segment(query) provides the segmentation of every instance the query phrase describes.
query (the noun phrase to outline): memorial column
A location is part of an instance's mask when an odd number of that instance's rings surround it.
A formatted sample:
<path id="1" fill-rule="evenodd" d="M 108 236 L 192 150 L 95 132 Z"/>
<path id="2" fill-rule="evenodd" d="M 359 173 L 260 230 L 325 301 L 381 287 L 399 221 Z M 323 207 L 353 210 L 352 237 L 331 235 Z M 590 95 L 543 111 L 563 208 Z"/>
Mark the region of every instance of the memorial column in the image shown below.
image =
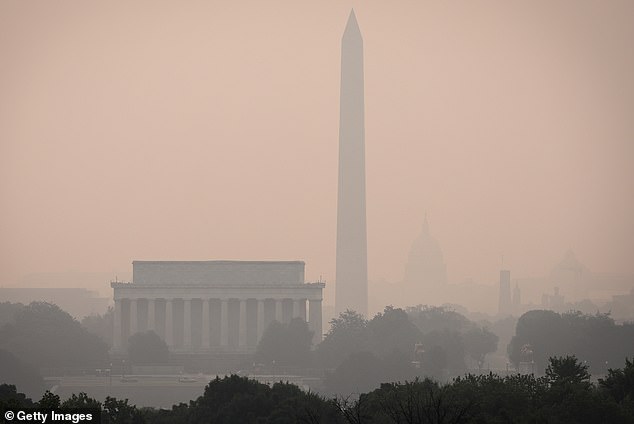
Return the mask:
<path id="1" fill-rule="evenodd" d="M 115 351 L 121 350 L 122 346 L 122 313 L 121 309 L 122 309 L 121 303 L 122 303 L 120 299 L 114 299 L 114 323 L 113 346 Z"/>
<path id="2" fill-rule="evenodd" d="M 247 339 L 247 312 L 246 308 L 247 304 L 246 299 L 240 299 L 239 308 L 239 314 L 240 312 L 239 321 L 239 336 L 238 345 L 245 348 Z"/>
<path id="3" fill-rule="evenodd" d="M 148 305 L 148 320 L 147 325 L 148 331 L 156 331 L 155 314 L 155 299 L 151 298 L 153 299 L 147 299 Z"/>
<path id="4" fill-rule="evenodd" d="M 313 345 L 315 346 L 321 342 L 322 338 L 322 299 L 314 300 L 310 299 L 309 302 L 309 326 L 310 330 L 314 332 L 313 335 Z"/>
<path id="5" fill-rule="evenodd" d="M 282 299 L 275 299 L 275 319 L 282 324 L 283 318 Z"/>
<path id="6" fill-rule="evenodd" d="M 166 299 L 165 306 L 166 310 L 165 311 L 165 342 L 171 350 L 174 346 L 173 337 L 173 299 Z"/>
<path id="7" fill-rule="evenodd" d="M 183 299 L 184 307 L 184 329 L 183 327 L 184 333 L 184 346 L 185 350 L 191 350 L 192 343 L 191 336 L 191 299 Z"/>
<path id="8" fill-rule="evenodd" d="M 202 301 L 202 346 L 205 350 L 210 347 L 210 318 L 209 299 L 203 298 Z"/>
<path id="9" fill-rule="evenodd" d="M 257 302 L 257 342 L 259 342 L 265 329 L 264 326 L 265 326 L 264 309 L 264 300 L 262 299 L 258 299 Z"/>
<path id="10" fill-rule="evenodd" d="M 225 347 L 228 346 L 228 299 L 221 299 L 221 313 L 220 332 L 221 346 Z"/>
<path id="11" fill-rule="evenodd" d="M 138 330 L 138 320 L 137 303 L 137 299 L 130 299 L 129 303 L 130 305 L 130 336 L 134 335 Z"/>
<path id="12" fill-rule="evenodd" d="M 293 299 L 293 305 L 292 318 L 296 318 L 300 317 L 300 315 L 301 301 L 297 299 Z"/>
<path id="13" fill-rule="evenodd" d="M 300 300 L 299 317 L 302 318 L 306 323 L 307 319 L 306 308 L 306 304 L 307 300 L 306 299 L 302 299 Z"/>

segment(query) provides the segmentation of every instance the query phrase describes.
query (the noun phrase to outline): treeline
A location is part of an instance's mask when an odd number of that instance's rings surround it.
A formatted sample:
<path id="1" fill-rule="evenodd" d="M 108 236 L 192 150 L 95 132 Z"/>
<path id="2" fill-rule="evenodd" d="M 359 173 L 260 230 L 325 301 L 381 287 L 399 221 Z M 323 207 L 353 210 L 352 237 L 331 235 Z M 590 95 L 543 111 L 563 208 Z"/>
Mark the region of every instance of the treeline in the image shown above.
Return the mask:
<path id="1" fill-rule="evenodd" d="M 522 315 L 517 322 L 515 334 L 508 347 L 508 356 L 513 363 L 518 365 L 522 362 L 534 362 L 536 373 L 542 373 L 547 366 L 549 357 L 574 354 L 590 369 L 593 374 L 605 374 L 608 368 L 622 367 L 624 358 L 634 354 L 634 323 L 616 324 L 609 314 L 601 314 L 589 315 L 576 311 L 561 314 L 547 310 L 533 310 Z"/>
<path id="2" fill-rule="evenodd" d="M 30 396 L 38 397 L 44 392 L 45 386 L 40 373 L 44 370 L 72 368 L 100 368 L 109 363 L 108 346 L 99 336 L 90 332 L 71 316 L 56 305 L 43 302 L 33 302 L 28 305 L 0 303 L 0 383 L 8 383 L 16 385 Z"/>
<path id="3" fill-rule="evenodd" d="M 253 359 L 273 372 L 279 372 L 280 367 L 302 369 L 315 368 L 326 373 L 323 393 L 331 395 L 370 392 L 384 382 L 413 380 L 428 377 L 441 381 L 466 373 L 468 369 L 482 368 L 488 354 L 497 350 L 498 338 L 484 323 L 475 323 L 459 313 L 442 307 L 417 306 L 405 309 L 389 307 L 369 320 L 352 311 L 347 311 L 333 320 L 324 340 L 317 347 L 311 346 L 312 335 L 306 323 L 298 318 L 286 324 L 274 322 L 266 330 Z M 108 344 L 96 333 L 111 332 L 111 312 L 84 320 L 81 324 L 55 305 L 35 301 L 28 306 L 0 302 L 0 383 L 14 384 L 29 396 L 38 398 L 45 389 L 40 373 L 46 370 L 72 368 L 105 368 L 109 365 Z M 529 311 L 518 320 L 513 338 L 508 347 L 509 359 L 520 369 L 522 363 L 532 365 L 528 370 L 543 374 L 549 357 L 575 354 L 594 374 L 605 374 L 608 368 L 624 367 L 623 358 L 634 354 L 634 324 L 616 324 L 607 314 L 587 315 L 576 312 L 561 314 L 550 311 Z M 130 364 L 169 362 L 170 356 L 164 341 L 154 333 L 138 333 L 129 338 L 128 349 Z"/>
<path id="4" fill-rule="evenodd" d="M 346 311 L 330 322 L 330 328 L 323 341 L 311 352 L 311 334 L 306 324 L 301 320 L 294 320 L 287 324 L 273 323 L 264 333 L 256 354 L 256 360 L 265 364 L 275 363 L 280 366 L 313 367 L 329 370 L 325 380 L 325 391 L 331 394 L 346 394 L 363 392 L 378 387 L 381 382 L 412 379 L 419 375 L 445 379 L 449 372 L 455 375 L 465 373 L 468 361 L 475 367 L 482 366 L 486 355 L 497 350 L 498 337 L 484 327 L 479 326 L 458 313 L 442 308 L 419 306 L 405 310 L 389 306 L 369 320 L 353 311 Z"/>
<path id="5" fill-rule="evenodd" d="M 101 407 L 103 423 L 255 423 L 259 424 L 314 423 L 370 424 L 475 423 L 604 423 L 617 424 L 634 422 L 634 362 L 626 360 L 624 369 L 611 369 L 606 377 L 595 384 L 591 383 L 587 366 L 573 356 L 551 358 L 544 377 L 519 374 L 503 377 L 494 374 L 460 377 L 445 385 L 429 379 L 416 379 L 410 382 L 382 384 L 379 388 L 352 398 L 326 398 L 316 394 L 303 391 L 291 384 L 281 382 L 270 386 L 235 375 L 215 379 L 207 385 L 203 395 L 187 404 L 174 405 L 171 410 L 140 409 L 123 401 L 108 397 L 103 404 L 82 394 L 75 395 L 63 402 L 48 391 L 36 405 L 56 409 Z M 15 386 L 2 385 L 0 389 L 0 409 L 34 406 L 32 401 L 15 391 Z"/>

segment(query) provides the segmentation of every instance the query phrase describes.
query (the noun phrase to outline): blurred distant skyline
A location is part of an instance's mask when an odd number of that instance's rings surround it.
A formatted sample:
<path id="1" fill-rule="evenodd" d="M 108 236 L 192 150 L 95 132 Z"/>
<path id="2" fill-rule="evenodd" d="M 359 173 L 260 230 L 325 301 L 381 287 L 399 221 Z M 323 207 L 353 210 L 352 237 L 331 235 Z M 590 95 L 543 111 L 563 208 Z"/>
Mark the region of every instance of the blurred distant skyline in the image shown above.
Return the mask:
<path id="1" fill-rule="evenodd" d="M 408 253 L 427 213 L 431 232 L 443 250 L 449 283 L 472 279 L 489 285 L 497 281 L 502 255 L 513 276 L 545 276 L 569 248 L 590 270 L 634 274 L 634 76 L 634 2 L 563 1 L 459 3 L 358 1 L 301 3 L 282 0 L 221 2 L 118 1 L 105 3 L 7 1 L 0 3 L 0 165 L 0 285 L 15 285 L 30 273 L 75 271 L 91 273 L 130 272 L 132 260 L 304 260 L 307 279 L 334 281 L 335 261 L 340 55 L 340 42 L 349 12 L 353 6 L 364 38 L 368 254 L 369 280 L 401 281 Z"/>

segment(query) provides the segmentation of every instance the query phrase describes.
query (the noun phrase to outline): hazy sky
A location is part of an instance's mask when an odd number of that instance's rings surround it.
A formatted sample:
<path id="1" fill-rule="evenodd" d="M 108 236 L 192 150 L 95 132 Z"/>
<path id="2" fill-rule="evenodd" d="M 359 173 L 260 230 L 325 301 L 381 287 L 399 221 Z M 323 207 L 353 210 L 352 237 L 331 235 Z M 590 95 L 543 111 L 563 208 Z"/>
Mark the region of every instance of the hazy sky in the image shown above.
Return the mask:
<path id="1" fill-rule="evenodd" d="M 0 285 L 13 285 L 28 273 L 69 271 L 131 271 L 131 260 L 282 259 L 307 261 L 307 278 L 334 280 L 340 61 L 340 41 L 350 9 L 354 5 L 365 43 L 368 258 L 370 279 L 401 280 L 408 252 L 427 210 L 431 229 L 443 248 L 450 282 L 469 278 L 486 283 L 496 281 L 502 253 L 514 276 L 545 275 L 570 247 L 591 270 L 634 273 L 634 3 L 630 1 L 365 1 L 123 1 L 105 2 L 1 0 L 0 11 Z"/>

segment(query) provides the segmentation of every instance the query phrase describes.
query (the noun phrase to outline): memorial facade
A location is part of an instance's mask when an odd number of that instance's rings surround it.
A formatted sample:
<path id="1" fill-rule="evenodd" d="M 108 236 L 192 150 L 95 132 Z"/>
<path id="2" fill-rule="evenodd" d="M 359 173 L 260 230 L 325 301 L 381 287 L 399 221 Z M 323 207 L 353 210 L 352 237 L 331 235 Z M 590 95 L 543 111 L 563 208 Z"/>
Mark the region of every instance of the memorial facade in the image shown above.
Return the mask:
<path id="1" fill-rule="evenodd" d="M 135 333 L 151 330 L 157 333 L 166 343 L 172 353 L 253 353 L 264 331 L 273 320 L 286 324 L 293 318 L 300 318 L 306 321 L 313 332 L 313 345 L 320 343 L 322 336 L 322 299 L 323 283 L 305 283 L 304 278 L 305 263 L 300 261 L 134 261 L 132 283 L 111 282 L 114 293 L 114 327 L 113 352 L 125 352 L 128 338 Z"/>

